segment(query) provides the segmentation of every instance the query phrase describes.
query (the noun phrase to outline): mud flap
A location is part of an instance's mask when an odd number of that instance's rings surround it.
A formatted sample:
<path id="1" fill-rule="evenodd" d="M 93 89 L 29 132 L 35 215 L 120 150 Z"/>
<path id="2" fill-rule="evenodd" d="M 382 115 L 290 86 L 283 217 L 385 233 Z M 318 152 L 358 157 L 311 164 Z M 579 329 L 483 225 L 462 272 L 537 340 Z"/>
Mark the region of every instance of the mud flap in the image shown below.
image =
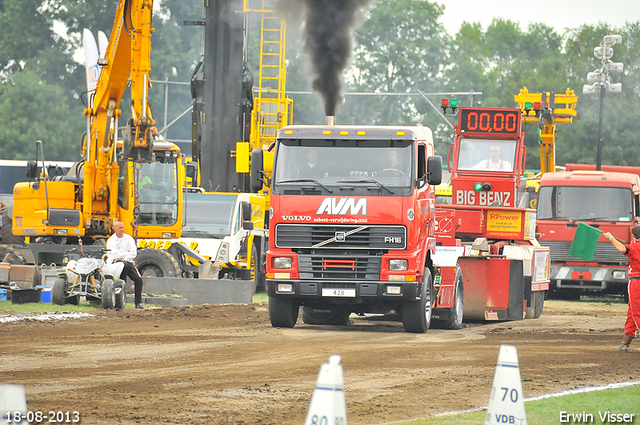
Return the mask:
<path id="1" fill-rule="evenodd" d="M 507 311 L 507 320 L 523 320 L 524 316 L 524 301 L 525 291 L 524 287 L 523 264 L 522 260 L 510 260 L 511 264 L 510 269 L 509 294 L 509 303 Z"/>

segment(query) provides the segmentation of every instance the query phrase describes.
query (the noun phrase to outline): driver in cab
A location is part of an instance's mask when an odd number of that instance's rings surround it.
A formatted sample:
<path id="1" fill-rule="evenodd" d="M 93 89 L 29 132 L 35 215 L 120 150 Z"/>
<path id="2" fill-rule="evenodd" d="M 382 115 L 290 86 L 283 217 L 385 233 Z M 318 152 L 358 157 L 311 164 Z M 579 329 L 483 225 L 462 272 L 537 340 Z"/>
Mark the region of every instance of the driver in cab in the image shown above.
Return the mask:
<path id="1" fill-rule="evenodd" d="M 394 149 L 390 150 L 386 159 L 386 165 L 382 170 L 381 175 L 387 177 L 402 176 L 406 176 L 402 169 L 403 168 L 401 164 L 400 157 L 398 150 Z"/>
<path id="2" fill-rule="evenodd" d="M 480 162 L 471 168 L 475 170 L 480 169 L 492 170 L 513 171 L 512 165 L 507 161 L 503 159 L 502 151 L 499 146 L 494 145 L 490 147 L 490 156 L 488 159 L 480 161 Z"/>

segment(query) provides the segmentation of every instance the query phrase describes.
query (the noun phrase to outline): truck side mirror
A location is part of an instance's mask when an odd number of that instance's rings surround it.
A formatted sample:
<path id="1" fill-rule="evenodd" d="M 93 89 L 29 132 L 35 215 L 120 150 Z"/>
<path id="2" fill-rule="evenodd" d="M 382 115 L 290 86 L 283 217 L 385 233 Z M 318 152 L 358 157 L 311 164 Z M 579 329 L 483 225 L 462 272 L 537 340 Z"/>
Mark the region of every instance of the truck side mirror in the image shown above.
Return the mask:
<path id="1" fill-rule="evenodd" d="M 35 161 L 28 161 L 27 163 L 26 176 L 28 179 L 32 180 L 37 178 L 38 176 L 38 169 L 37 162 Z"/>
<path id="2" fill-rule="evenodd" d="M 430 185 L 439 185 L 442 181 L 442 157 L 438 155 L 433 155 L 428 158 L 427 165 L 427 180 Z"/>
<path id="3" fill-rule="evenodd" d="M 255 227 L 254 226 L 253 222 L 251 222 L 251 215 L 252 209 L 251 204 L 246 202 L 242 202 L 241 204 L 242 224 L 242 228 L 245 230 L 251 230 Z"/>
<path id="4" fill-rule="evenodd" d="M 251 204 L 246 202 L 242 202 L 241 206 L 241 210 L 242 216 L 243 221 L 250 221 L 251 219 L 251 213 L 252 209 Z"/>
<path id="5" fill-rule="evenodd" d="M 252 151 L 251 156 L 251 166 L 250 173 L 251 191 L 254 193 L 258 193 L 262 188 L 265 183 L 263 179 L 264 174 L 263 167 L 263 153 L 262 149 L 257 148 Z"/>
<path id="6" fill-rule="evenodd" d="M 192 161 L 185 164 L 185 166 L 186 176 L 194 180 L 196 179 L 197 171 L 197 163 L 196 163 Z"/>

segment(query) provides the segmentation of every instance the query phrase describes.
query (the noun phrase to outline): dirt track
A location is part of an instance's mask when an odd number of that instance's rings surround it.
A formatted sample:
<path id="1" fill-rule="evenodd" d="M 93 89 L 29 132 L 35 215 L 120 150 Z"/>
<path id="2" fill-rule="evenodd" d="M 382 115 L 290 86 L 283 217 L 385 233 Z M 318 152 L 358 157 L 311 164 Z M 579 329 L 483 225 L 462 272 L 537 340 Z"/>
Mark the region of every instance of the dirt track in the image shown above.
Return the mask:
<path id="1" fill-rule="evenodd" d="M 404 333 L 401 323 L 353 316 L 348 327 L 308 326 L 299 321 L 294 329 L 274 329 L 269 324 L 266 303 L 243 306 L 211 306 L 135 309 L 119 311 L 96 310 L 97 316 L 63 321 L 24 321 L 0 324 L 0 381 L 25 384 L 30 411 L 79 411 L 83 424 L 303 424 L 320 365 L 333 353 L 342 354 L 349 424 L 376 424 L 423 417 L 439 412 L 483 406 L 488 402 L 499 345 L 506 342 L 517 346 L 525 397 L 601 384 L 640 379 L 640 358 L 636 355 L 617 352 L 626 306 L 620 304 L 548 302 L 540 319 L 505 323 L 469 324 L 459 331 L 432 330 L 422 335 Z"/>

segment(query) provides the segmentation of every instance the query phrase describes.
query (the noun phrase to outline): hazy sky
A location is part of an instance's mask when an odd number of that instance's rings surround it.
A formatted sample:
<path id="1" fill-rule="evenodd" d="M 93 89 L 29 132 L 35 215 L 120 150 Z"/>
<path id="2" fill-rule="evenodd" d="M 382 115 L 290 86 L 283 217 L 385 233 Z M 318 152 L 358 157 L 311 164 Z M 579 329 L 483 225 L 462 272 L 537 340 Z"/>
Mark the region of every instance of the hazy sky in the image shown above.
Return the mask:
<path id="1" fill-rule="evenodd" d="M 485 30 L 495 16 L 521 23 L 519 28 L 525 32 L 529 22 L 542 22 L 556 29 L 558 33 L 562 34 L 565 28 L 575 28 L 583 24 L 597 24 L 601 22 L 607 23 L 615 27 L 621 27 L 627 22 L 635 22 L 640 20 L 640 0 L 616 0 L 608 1 L 586 0 L 543 0 L 529 1 L 507 0 L 434 0 L 446 7 L 441 21 L 450 35 L 455 35 L 463 21 L 475 22 L 480 21 Z"/>

